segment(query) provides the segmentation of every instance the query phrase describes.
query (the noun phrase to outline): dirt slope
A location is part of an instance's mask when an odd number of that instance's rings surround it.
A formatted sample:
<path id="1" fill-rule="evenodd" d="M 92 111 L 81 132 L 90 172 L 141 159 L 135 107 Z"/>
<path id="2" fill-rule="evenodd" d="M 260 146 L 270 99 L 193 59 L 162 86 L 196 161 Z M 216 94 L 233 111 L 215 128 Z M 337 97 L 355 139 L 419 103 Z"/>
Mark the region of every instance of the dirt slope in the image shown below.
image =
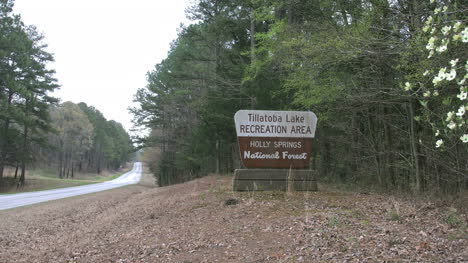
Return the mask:
<path id="1" fill-rule="evenodd" d="M 379 195 L 326 191 L 290 194 L 233 193 L 229 191 L 231 178 L 211 176 L 184 184 L 161 188 L 150 188 L 146 186 L 132 186 L 100 193 L 0 212 L 0 262 L 226 262 L 468 262 L 467 215 L 457 210 L 428 203 L 399 200 Z"/>

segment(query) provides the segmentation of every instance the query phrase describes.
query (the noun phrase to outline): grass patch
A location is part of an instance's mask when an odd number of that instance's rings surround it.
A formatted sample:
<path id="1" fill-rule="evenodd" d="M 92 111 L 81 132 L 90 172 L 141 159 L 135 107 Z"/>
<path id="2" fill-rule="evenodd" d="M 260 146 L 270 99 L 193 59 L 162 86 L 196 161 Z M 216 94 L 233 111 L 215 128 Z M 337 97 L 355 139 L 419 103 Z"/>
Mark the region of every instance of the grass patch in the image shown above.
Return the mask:
<path id="1" fill-rule="evenodd" d="M 201 193 L 199 196 L 200 200 L 204 201 L 206 198 L 206 194 L 205 193 Z"/>
<path id="2" fill-rule="evenodd" d="M 221 184 L 210 188 L 209 191 L 211 193 L 220 194 L 224 194 L 232 192 L 232 189 L 230 184 Z"/>
<path id="3" fill-rule="evenodd" d="M 401 223 L 402 219 L 402 216 L 397 209 L 392 209 L 388 211 L 387 215 L 389 220 L 393 221 L 397 221 Z"/>
<path id="4" fill-rule="evenodd" d="M 449 210 L 445 216 L 444 220 L 446 224 L 453 228 L 456 228 L 462 225 L 464 223 L 458 214 L 456 209 L 449 209 Z"/>
<path id="5" fill-rule="evenodd" d="M 250 199 L 257 201 L 269 201 L 280 200 L 284 200 L 286 196 L 286 192 L 282 191 L 247 191 L 245 192 L 237 192 L 236 194 L 241 197 L 243 198 Z"/>
<path id="6" fill-rule="evenodd" d="M 59 178 L 53 169 L 39 169 L 35 170 L 27 171 L 25 185 L 20 188 L 17 188 L 18 179 L 8 175 L 3 178 L 0 184 L 0 195 L 5 194 L 9 194 L 47 190 L 78 186 L 99 183 L 115 179 L 127 172 L 120 172 L 106 175 L 86 174 L 75 174 L 74 178 Z"/>
<path id="7" fill-rule="evenodd" d="M 198 209 L 200 209 L 208 207 L 208 203 L 200 203 L 198 204 L 197 204 L 191 207 L 190 210 L 192 212 Z"/>
<path id="8" fill-rule="evenodd" d="M 27 178 L 24 186 L 17 188 L 17 181 L 13 179 L 15 183 L 6 185 L 2 184 L 0 188 L 0 195 L 5 194 L 10 194 L 26 192 L 30 192 L 55 189 L 85 185 L 94 183 L 98 183 L 94 181 L 88 181 L 73 179 L 46 178 Z"/>
<path id="9" fill-rule="evenodd" d="M 361 211 L 354 209 L 345 209 L 344 212 L 344 214 L 348 216 L 353 218 L 360 219 L 365 218 L 365 216 Z"/>
<path id="10" fill-rule="evenodd" d="M 340 219 L 338 217 L 334 216 L 333 216 L 329 218 L 328 217 L 327 225 L 330 227 L 336 227 L 340 225 L 341 223 Z"/>
<path id="11" fill-rule="evenodd" d="M 108 181 L 116 179 L 126 173 L 128 172 L 120 172 L 122 173 L 118 173 L 110 176 L 97 176 L 93 177 L 95 181 L 102 182 Z"/>

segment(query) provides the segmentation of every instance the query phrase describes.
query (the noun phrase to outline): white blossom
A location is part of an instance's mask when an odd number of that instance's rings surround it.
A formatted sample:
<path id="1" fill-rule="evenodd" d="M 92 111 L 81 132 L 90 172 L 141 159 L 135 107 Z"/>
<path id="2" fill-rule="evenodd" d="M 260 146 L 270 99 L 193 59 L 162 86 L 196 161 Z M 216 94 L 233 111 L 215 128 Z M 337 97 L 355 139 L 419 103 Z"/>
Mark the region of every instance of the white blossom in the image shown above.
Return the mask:
<path id="1" fill-rule="evenodd" d="M 404 91 L 409 91 L 411 88 L 411 84 L 408 82 L 406 82 L 405 85 L 404 89 L 406 90 Z"/>
<path id="2" fill-rule="evenodd" d="M 459 21 L 455 23 L 453 27 L 454 31 L 456 32 L 460 29 L 461 23 L 460 21 Z"/>
<path id="3" fill-rule="evenodd" d="M 432 37 L 429 39 L 427 46 L 426 44 L 426 49 L 431 50 L 433 50 L 435 46 L 434 44 L 436 39 L 438 38 Z"/>
<path id="4" fill-rule="evenodd" d="M 425 23 L 428 25 L 432 23 L 433 21 L 433 20 L 432 16 L 429 16 Z"/>
<path id="5" fill-rule="evenodd" d="M 448 7 L 446 6 L 443 7 L 443 12 L 447 12 L 448 11 Z"/>
<path id="6" fill-rule="evenodd" d="M 446 120 L 447 122 L 452 120 L 455 114 L 455 112 L 453 111 L 449 112 L 448 111 Z"/>
<path id="7" fill-rule="evenodd" d="M 433 92 L 433 96 L 437 97 L 438 95 L 439 97 L 439 92 L 437 90 Z"/>
<path id="8" fill-rule="evenodd" d="M 432 81 L 434 85 L 437 85 L 444 79 L 442 78 L 438 75 L 435 77 L 434 77 L 433 81 Z"/>
<path id="9" fill-rule="evenodd" d="M 432 81 L 434 85 L 438 85 L 439 83 L 440 82 L 444 80 L 445 78 L 446 80 L 446 74 L 447 76 L 446 72 L 447 68 L 446 69 L 445 67 L 440 69 L 438 75 L 434 77 L 433 81 Z"/>
<path id="10" fill-rule="evenodd" d="M 444 140 L 440 139 L 436 141 L 436 148 L 442 147 L 440 146 L 443 145 L 443 141 Z"/>
<path id="11" fill-rule="evenodd" d="M 437 130 L 435 134 L 436 137 L 440 135 L 440 130 Z"/>
<path id="12" fill-rule="evenodd" d="M 429 97 L 431 94 L 431 92 L 429 91 L 427 91 L 423 93 L 424 98 L 425 97 Z"/>
<path id="13" fill-rule="evenodd" d="M 452 130 L 456 128 L 457 126 L 455 122 L 451 121 L 447 126 L 448 128 Z"/>
<path id="14" fill-rule="evenodd" d="M 462 105 L 459 109 L 457 113 L 455 114 L 459 117 L 462 117 L 465 113 L 466 112 L 465 108 L 466 107 Z"/>
<path id="15" fill-rule="evenodd" d="M 462 36 L 461 39 L 462 37 L 462 42 L 465 43 L 467 43 L 468 41 L 468 27 L 464 27 L 466 28 L 461 32 Z"/>
<path id="16" fill-rule="evenodd" d="M 431 58 L 434 54 L 434 52 L 435 51 L 431 50 L 428 57 L 426 58 Z"/>
<path id="17" fill-rule="evenodd" d="M 451 69 L 449 73 L 445 74 L 445 78 L 449 81 L 453 80 L 454 78 L 455 80 L 456 75 L 456 71 L 453 69 Z"/>
<path id="18" fill-rule="evenodd" d="M 430 73 L 429 70 L 426 70 L 423 74 L 423 76 L 426 76 Z"/>
<path id="19" fill-rule="evenodd" d="M 459 60 L 458 57 L 457 59 L 451 60 L 450 63 L 451 66 L 454 67 L 456 66 Z"/>
<path id="20" fill-rule="evenodd" d="M 443 69 L 442 67 L 439 71 L 439 77 L 441 75 L 445 75 L 445 74 L 447 70 L 447 69 L 445 66 Z"/>
<path id="21" fill-rule="evenodd" d="M 437 52 L 442 53 L 446 51 L 447 49 L 447 45 L 443 45 L 439 46 L 436 50 Z"/>
<path id="22" fill-rule="evenodd" d="M 450 31 L 452 27 L 450 26 L 444 26 L 442 29 L 443 36 L 444 34 L 445 36 L 448 35 L 448 34 Z"/>
<path id="23" fill-rule="evenodd" d="M 460 137 L 460 139 L 463 143 L 467 143 L 468 141 L 468 134 L 464 134 L 464 135 Z"/>
<path id="24" fill-rule="evenodd" d="M 468 96 L 468 92 L 466 92 L 462 91 L 461 93 L 457 95 L 457 99 L 458 98 L 461 100 L 466 100 Z"/>
<path id="25" fill-rule="evenodd" d="M 441 8 L 437 8 L 434 10 L 434 14 L 437 14 L 441 12 L 443 10 Z"/>

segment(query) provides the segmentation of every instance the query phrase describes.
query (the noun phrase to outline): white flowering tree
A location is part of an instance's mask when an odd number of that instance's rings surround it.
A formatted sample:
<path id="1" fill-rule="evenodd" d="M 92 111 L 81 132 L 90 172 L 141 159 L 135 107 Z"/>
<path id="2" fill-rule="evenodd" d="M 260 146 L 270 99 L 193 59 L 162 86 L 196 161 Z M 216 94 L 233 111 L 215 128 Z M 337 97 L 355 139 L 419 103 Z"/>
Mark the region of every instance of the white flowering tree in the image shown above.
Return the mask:
<path id="1" fill-rule="evenodd" d="M 419 121 L 426 121 L 433 128 L 436 148 L 443 149 L 447 140 L 456 143 L 455 138 L 463 143 L 468 143 L 467 129 L 468 123 L 466 119 L 468 107 L 466 79 L 468 75 L 467 47 L 468 41 L 468 30 L 461 11 L 456 10 L 456 6 L 452 6 L 434 0 L 430 0 L 431 12 L 424 23 L 422 40 L 427 42 L 425 48 L 428 56 L 422 59 L 421 67 L 416 75 L 409 78 L 404 85 L 404 89 L 417 97 L 423 108 L 422 115 L 415 118 Z"/>

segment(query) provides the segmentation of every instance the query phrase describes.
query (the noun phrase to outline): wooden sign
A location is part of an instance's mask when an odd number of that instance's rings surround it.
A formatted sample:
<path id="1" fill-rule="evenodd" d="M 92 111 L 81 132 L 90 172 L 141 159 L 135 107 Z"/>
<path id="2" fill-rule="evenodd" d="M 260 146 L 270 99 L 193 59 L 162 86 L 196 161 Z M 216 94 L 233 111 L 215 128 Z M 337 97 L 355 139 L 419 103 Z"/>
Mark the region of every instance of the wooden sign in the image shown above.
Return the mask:
<path id="1" fill-rule="evenodd" d="M 250 168 L 307 168 L 309 165 L 310 156 L 312 148 L 312 140 L 315 136 L 317 118 L 315 114 L 311 112 L 285 111 L 264 111 L 242 110 L 235 113 L 235 122 L 240 151 L 241 159 L 245 167 Z"/>

